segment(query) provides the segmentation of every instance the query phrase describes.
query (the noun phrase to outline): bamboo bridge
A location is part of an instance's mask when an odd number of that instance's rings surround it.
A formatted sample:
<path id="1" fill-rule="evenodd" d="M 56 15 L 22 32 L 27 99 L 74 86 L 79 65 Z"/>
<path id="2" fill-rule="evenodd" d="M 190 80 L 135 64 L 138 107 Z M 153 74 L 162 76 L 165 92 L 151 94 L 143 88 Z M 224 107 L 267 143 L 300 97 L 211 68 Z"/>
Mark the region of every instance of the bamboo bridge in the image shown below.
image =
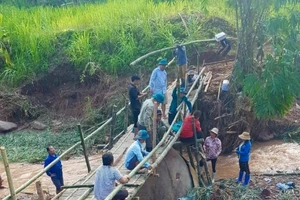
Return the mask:
<path id="1" fill-rule="evenodd" d="M 128 184 L 119 184 L 105 200 L 111 200 L 114 196 L 121 188 L 128 190 L 129 193 L 128 200 L 134 198 L 137 193 L 147 180 L 153 173 L 143 174 L 139 174 L 138 170 L 143 166 L 145 162 L 149 161 L 155 170 L 168 153 L 170 151 L 180 135 L 181 129 L 176 133 L 172 132 L 172 127 L 180 117 L 184 115 L 188 112 L 183 102 L 178 107 L 178 111 L 172 124 L 171 124 L 161 140 L 150 153 L 149 155 L 144 158 L 142 162 L 131 171 L 127 170 L 124 165 L 125 154 L 128 148 L 133 142 L 133 134 L 131 133 L 133 126 L 132 124 L 116 135 L 111 134 L 109 143 L 105 146 L 103 151 L 110 149 L 115 158 L 115 166 L 123 175 L 128 174 L 131 178 Z M 59 157 L 25 183 L 20 187 L 16 189 L 10 187 L 10 195 L 6 196 L 4 200 L 12 199 L 15 200 L 18 193 L 22 192 L 27 187 L 34 182 L 48 170 L 57 162 L 74 149 L 82 145 L 85 158 L 87 164 L 88 174 L 72 185 L 64 187 L 65 189 L 60 193 L 51 199 L 71 200 L 96 199 L 93 195 L 93 185 L 95 176 L 97 169 L 91 169 L 85 147 L 84 143 L 91 138 L 100 133 L 103 129 L 109 125 L 112 134 L 114 131 L 114 127 L 117 117 L 124 113 L 124 124 L 128 124 L 128 111 L 129 113 L 128 103 L 126 103 L 124 107 L 117 112 L 113 112 L 112 116 L 108 119 L 98 128 L 87 136 L 85 138 L 80 127 L 78 125 L 81 140 L 62 153 Z M 201 68 L 198 64 L 198 75 L 192 86 L 190 88 L 187 95 L 193 105 L 195 104 L 203 88 L 204 82 L 209 85 L 209 73 L 205 75 L 204 72 L 207 64 L 203 63 Z M 176 47 L 170 47 L 155 51 L 147 54 L 130 64 L 134 65 L 150 55 L 175 48 Z M 176 80 L 168 86 L 167 94 L 169 98 L 169 101 L 165 109 L 168 110 L 171 100 L 171 94 L 176 84 Z M 215 41 L 212 39 L 207 40 L 198 40 L 194 42 L 208 42 Z M 167 64 L 169 65 L 176 59 L 174 58 Z M 194 43 L 190 42 L 182 45 L 188 45 Z M 145 92 L 148 88 L 147 86 L 143 91 Z M 7 172 L 9 180 L 9 169 Z M 5 157 L 3 153 L 1 157 Z"/>

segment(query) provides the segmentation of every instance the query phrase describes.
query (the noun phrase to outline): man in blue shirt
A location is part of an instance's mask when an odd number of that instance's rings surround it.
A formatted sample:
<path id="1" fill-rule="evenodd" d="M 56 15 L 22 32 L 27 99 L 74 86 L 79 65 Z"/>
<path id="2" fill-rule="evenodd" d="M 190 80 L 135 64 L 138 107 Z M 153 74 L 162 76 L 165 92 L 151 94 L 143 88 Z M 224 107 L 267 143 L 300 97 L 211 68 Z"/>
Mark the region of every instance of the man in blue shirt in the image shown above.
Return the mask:
<path id="1" fill-rule="evenodd" d="M 129 148 L 127 151 L 125 159 L 125 166 L 127 169 L 132 170 L 143 160 L 143 158 L 149 154 L 149 152 L 145 151 L 142 146 L 142 142 L 143 144 L 147 138 L 148 140 L 149 136 L 146 130 L 140 130 L 136 136 L 135 138 L 136 140 Z M 146 168 L 150 170 L 152 169 L 152 167 L 149 162 L 146 162 L 143 166 L 143 168 Z"/>
<path id="2" fill-rule="evenodd" d="M 60 160 L 56 163 L 46 172 L 48 176 L 50 176 L 52 181 L 56 188 L 56 192 L 57 194 L 62 191 L 61 186 L 65 185 L 64 184 L 63 178 L 62 165 Z M 53 146 L 50 146 L 46 148 L 48 153 L 48 155 L 44 162 L 44 167 L 46 167 L 57 158 L 58 158 L 58 156 L 55 152 L 55 150 Z"/>
<path id="3" fill-rule="evenodd" d="M 162 59 L 159 63 L 157 68 L 154 69 L 151 75 L 150 80 L 149 86 L 150 88 L 150 92 L 153 94 L 160 94 L 164 95 L 164 101 L 161 106 L 163 116 L 164 120 L 166 117 L 166 113 L 167 95 L 167 73 L 165 70 L 166 67 L 168 63 L 166 59 Z"/>
<path id="4" fill-rule="evenodd" d="M 177 88 L 176 86 L 173 90 L 172 95 L 172 100 L 171 104 L 169 108 L 169 112 L 168 123 L 171 125 L 177 113 L 177 106 L 178 108 L 177 101 Z M 185 102 L 188 108 L 190 113 L 192 113 L 192 105 L 191 103 L 185 95 L 186 95 L 186 93 L 185 88 L 180 88 L 180 103 L 183 102 Z"/>
<path id="5" fill-rule="evenodd" d="M 220 43 L 218 54 L 219 55 L 220 55 L 224 57 L 228 54 L 231 49 L 231 45 L 230 41 L 226 38 L 222 39 L 219 43 Z"/>
<path id="6" fill-rule="evenodd" d="M 94 194 L 97 200 L 103 200 L 114 190 L 115 186 L 115 181 L 117 181 L 123 184 L 128 183 L 129 179 L 131 178 L 127 175 L 122 176 L 118 169 L 117 169 L 113 167 L 114 159 L 113 154 L 109 152 L 103 154 L 102 158 L 103 164 L 97 171 L 95 178 L 94 187 Z M 125 200 L 128 195 L 128 191 L 126 190 L 120 190 L 113 198 L 112 200 Z"/>
<path id="7" fill-rule="evenodd" d="M 177 45 L 175 51 L 173 53 L 174 57 L 175 55 L 177 59 L 176 61 L 179 68 L 179 76 L 181 80 L 181 87 L 185 87 L 185 76 L 187 69 L 187 61 L 186 50 L 185 46 Z"/>

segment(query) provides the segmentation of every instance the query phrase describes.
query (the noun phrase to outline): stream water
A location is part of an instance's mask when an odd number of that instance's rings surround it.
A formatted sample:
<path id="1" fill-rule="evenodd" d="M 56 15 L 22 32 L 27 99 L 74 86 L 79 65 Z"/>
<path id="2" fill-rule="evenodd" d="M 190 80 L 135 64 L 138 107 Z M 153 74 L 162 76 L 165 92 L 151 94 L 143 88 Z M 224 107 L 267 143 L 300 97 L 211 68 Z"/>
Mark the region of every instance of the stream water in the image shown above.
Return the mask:
<path id="1" fill-rule="evenodd" d="M 276 171 L 285 171 L 289 172 L 297 170 L 300 168 L 300 160 L 299 156 L 300 150 L 300 145 L 292 143 L 284 143 L 280 141 L 273 140 L 268 142 L 258 143 L 254 143 L 253 145 L 250 164 L 250 169 L 252 173 L 276 173 Z M 43 168 L 42 164 L 12 163 L 11 162 L 10 167 L 15 187 L 19 187 L 37 173 Z M 74 182 L 85 175 L 87 171 L 84 158 L 73 158 L 63 162 L 64 177 L 66 185 Z M 239 170 L 238 163 L 238 157 L 234 154 L 229 155 L 223 155 L 218 158 L 217 167 L 217 172 L 216 179 L 225 178 L 235 178 Z M 43 185 L 43 189 L 53 194 L 55 193 L 55 189 L 50 179 L 47 175 L 43 175 L 40 179 Z M 0 174 L 4 181 L 3 185 L 7 188 L 0 190 L 0 200 L 9 193 L 4 167 L 2 163 L 0 165 Z M 90 157 L 90 162 L 93 169 L 100 165 L 100 155 L 95 155 Z M 33 183 L 23 191 L 26 193 L 35 193 L 35 185 Z"/>
<path id="2" fill-rule="evenodd" d="M 299 156 L 300 150 L 300 145 L 293 143 L 285 143 L 281 141 L 275 140 L 267 142 L 260 142 L 262 143 L 255 142 L 252 147 L 251 159 L 249 164 L 251 173 L 276 173 L 277 171 L 288 172 L 299 170 L 300 166 L 300 160 Z M 223 155 L 218 158 L 217 165 L 217 172 L 216 177 L 217 179 L 224 178 L 235 178 L 239 170 L 237 154 L 233 153 L 229 155 Z"/>

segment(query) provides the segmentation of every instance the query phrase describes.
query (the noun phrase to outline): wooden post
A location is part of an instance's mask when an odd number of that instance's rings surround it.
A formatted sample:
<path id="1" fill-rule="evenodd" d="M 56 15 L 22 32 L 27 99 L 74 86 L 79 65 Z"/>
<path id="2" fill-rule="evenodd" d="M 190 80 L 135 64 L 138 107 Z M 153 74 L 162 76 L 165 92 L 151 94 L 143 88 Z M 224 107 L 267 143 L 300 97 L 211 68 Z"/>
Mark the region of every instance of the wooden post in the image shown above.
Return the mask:
<path id="1" fill-rule="evenodd" d="M 9 186 L 11 197 L 12 200 L 17 200 L 16 195 L 16 193 L 14 187 L 12 178 L 9 166 L 9 162 L 8 161 L 5 147 L 0 147 L 1 154 L 2 158 L 6 173 Z"/>
<path id="2" fill-rule="evenodd" d="M 207 163 L 206 158 L 202 158 L 202 160 L 204 164 L 204 168 L 206 173 L 206 177 L 209 185 L 213 184 L 212 183 L 211 177 L 209 172 Z M 199 145 L 199 147 L 201 154 L 199 155 L 204 155 L 204 150 L 202 146 L 203 145 Z"/>
<path id="3" fill-rule="evenodd" d="M 158 106 L 157 102 L 154 103 L 153 116 L 153 125 L 152 140 L 152 149 L 154 149 L 156 145 L 157 127 L 157 114 Z M 156 158 L 156 154 L 154 153 L 152 157 L 153 164 L 155 162 Z M 156 170 L 153 170 L 153 174 L 156 174 L 155 171 Z"/>
<path id="4" fill-rule="evenodd" d="M 78 126 L 79 136 L 80 134 L 81 143 L 83 150 L 83 152 L 85 159 L 88 171 L 88 174 L 91 170 L 91 169 L 87 153 L 84 139 L 84 135 L 82 131 L 81 126 L 80 124 L 76 125 Z"/>
<path id="5" fill-rule="evenodd" d="M 197 135 L 195 121 L 194 115 L 192 118 L 192 123 L 193 129 L 194 139 L 195 149 L 194 154 L 196 161 L 197 171 L 198 179 L 199 183 L 201 183 L 204 187 L 205 185 L 201 177 L 201 173 L 199 159 L 198 154 L 199 150 L 198 146 L 199 146 L 197 142 Z"/>
<path id="6" fill-rule="evenodd" d="M 117 106 L 113 105 L 112 108 L 111 112 L 112 120 L 110 124 L 110 136 L 109 145 L 109 149 L 112 149 L 113 145 L 114 129 L 115 128 L 116 116 L 115 107 Z"/>
<path id="7" fill-rule="evenodd" d="M 41 182 L 39 181 L 36 182 L 36 187 L 38 196 L 38 200 L 45 200 L 45 198 L 42 188 Z"/>
<path id="8" fill-rule="evenodd" d="M 125 106 L 124 115 L 124 134 L 126 134 L 128 125 L 128 123 L 129 119 L 128 121 L 129 111 L 127 99 L 125 99 L 125 104 L 124 108 Z"/>
<path id="9" fill-rule="evenodd" d="M 184 145 L 186 146 L 188 155 L 190 160 L 191 166 L 195 169 L 196 169 L 192 155 L 190 145 L 188 144 Z"/>
<path id="10" fill-rule="evenodd" d="M 142 72 L 142 66 L 139 65 L 139 70 L 140 84 L 141 89 L 143 87 L 143 83 Z"/>

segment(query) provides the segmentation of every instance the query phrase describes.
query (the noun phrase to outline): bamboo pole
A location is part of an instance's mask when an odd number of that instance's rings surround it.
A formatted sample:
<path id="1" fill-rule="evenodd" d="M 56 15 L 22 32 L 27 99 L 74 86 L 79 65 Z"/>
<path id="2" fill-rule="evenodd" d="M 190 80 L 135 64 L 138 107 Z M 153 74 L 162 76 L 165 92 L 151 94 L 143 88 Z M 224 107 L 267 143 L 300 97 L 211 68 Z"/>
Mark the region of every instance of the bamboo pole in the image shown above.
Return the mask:
<path id="1" fill-rule="evenodd" d="M 129 107 L 127 101 L 127 99 L 125 99 L 125 104 L 124 119 L 124 134 L 126 134 L 127 129 L 128 125 L 128 121 L 130 120 L 128 120 L 129 112 Z"/>
<path id="2" fill-rule="evenodd" d="M 113 105 L 111 110 L 112 122 L 110 124 L 110 136 L 109 145 L 109 149 L 112 149 L 113 145 L 113 141 L 114 142 L 113 140 L 114 128 L 115 128 L 116 116 L 115 107 L 117 106 Z"/>
<path id="3" fill-rule="evenodd" d="M 154 103 L 153 116 L 153 125 L 152 140 L 152 149 L 154 149 L 156 145 L 157 131 L 157 114 L 158 106 L 157 102 Z M 156 158 L 156 154 L 154 153 L 152 157 L 152 161 L 155 162 Z"/>
<path id="4" fill-rule="evenodd" d="M 79 124 L 77 125 L 80 137 L 81 143 L 83 150 L 83 152 L 87 168 L 89 174 L 90 170 L 91 172 L 91 167 L 89 161 L 87 153 L 84 139 L 84 135 L 82 131 L 81 125 Z"/>
<path id="5" fill-rule="evenodd" d="M 197 142 L 197 132 L 196 130 L 195 119 L 193 115 L 192 120 L 193 131 L 194 137 L 195 150 L 194 155 L 196 160 L 197 172 L 198 178 L 198 182 L 201 183 L 202 186 L 205 187 L 205 185 L 201 177 L 201 173 L 199 159 L 198 155 L 199 149 L 198 145 L 200 145 Z"/>
<path id="6" fill-rule="evenodd" d="M 41 182 L 39 181 L 36 182 L 36 187 L 38 196 L 38 200 L 45 200 L 45 198 L 42 188 Z"/>
<path id="7" fill-rule="evenodd" d="M 16 191 L 15 191 L 12 177 L 9 166 L 9 162 L 8 161 L 5 147 L 1 146 L 0 149 L 2 158 L 6 173 L 7 177 L 7 180 L 9 185 L 10 195 L 12 200 L 17 200 L 16 195 Z"/>
<path id="8" fill-rule="evenodd" d="M 130 63 L 130 66 L 133 66 L 150 56 L 155 54 L 170 50 L 174 49 L 177 47 L 175 46 L 171 46 L 173 47 L 168 47 L 153 51 L 146 54 L 140 57 L 134 61 Z M 180 44 L 183 46 L 191 45 L 192 44 L 196 43 L 211 42 L 215 42 L 215 39 L 207 39 L 203 40 L 195 40 Z M 236 38 L 228 37 L 228 39 L 231 39 L 236 40 Z"/>

